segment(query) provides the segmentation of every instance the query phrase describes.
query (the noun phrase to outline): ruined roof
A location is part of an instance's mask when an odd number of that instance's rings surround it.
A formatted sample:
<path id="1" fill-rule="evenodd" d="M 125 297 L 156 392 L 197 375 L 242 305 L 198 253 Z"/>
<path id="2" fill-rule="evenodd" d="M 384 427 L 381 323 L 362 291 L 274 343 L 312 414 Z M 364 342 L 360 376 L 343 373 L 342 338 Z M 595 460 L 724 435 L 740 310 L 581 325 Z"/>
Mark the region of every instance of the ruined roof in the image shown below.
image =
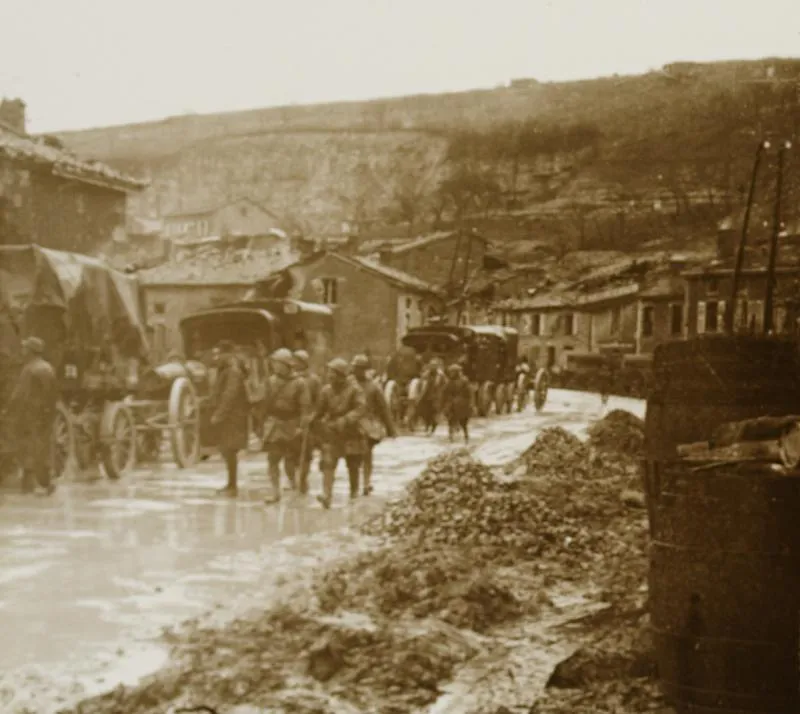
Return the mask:
<path id="1" fill-rule="evenodd" d="M 247 196 L 232 199 L 212 204 L 207 203 L 199 204 L 193 204 L 184 209 L 177 210 L 168 212 L 164 214 L 164 218 L 171 219 L 211 215 L 222 209 L 235 204 L 244 203 L 248 203 L 268 215 L 277 219 L 277 216 L 265 206 L 257 201 Z"/>
<path id="2" fill-rule="evenodd" d="M 63 178 L 101 186 L 119 191 L 131 191 L 140 190 L 148 186 L 148 182 L 124 174 L 98 161 L 82 159 L 65 149 L 47 144 L 44 140 L 35 138 L 13 131 L 4 125 L 0 125 L 0 152 L 13 160 L 23 161 L 50 168 L 53 174 Z"/>
<path id="3" fill-rule="evenodd" d="M 154 267 L 139 271 L 139 277 L 144 285 L 200 285 L 205 284 L 250 285 L 288 266 L 287 261 L 264 250 L 249 250 L 227 251 L 216 249 L 199 255 L 183 257 L 182 260 L 166 262 Z"/>

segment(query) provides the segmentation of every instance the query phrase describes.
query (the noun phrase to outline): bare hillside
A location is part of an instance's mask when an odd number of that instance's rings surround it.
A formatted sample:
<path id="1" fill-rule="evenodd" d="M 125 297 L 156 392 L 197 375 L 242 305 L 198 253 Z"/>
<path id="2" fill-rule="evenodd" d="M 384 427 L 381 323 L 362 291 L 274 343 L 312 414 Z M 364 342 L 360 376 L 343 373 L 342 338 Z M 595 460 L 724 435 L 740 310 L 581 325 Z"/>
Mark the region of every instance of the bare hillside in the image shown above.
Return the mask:
<path id="1" fill-rule="evenodd" d="M 630 248 L 666 235 L 682 238 L 711 230 L 715 221 L 741 203 L 755 144 L 761 137 L 792 138 L 798 131 L 800 60 L 671 65 L 646 75 L 561 83 L 524 82 L 492 90 L 311 106 L 273 108 L 214 115 L 176 117 L 159 122 L 64 133 L 59 136 L 71 149 L 150 177 L 153 186 L 131 206 L 138 215 L 152 216 L 220 202 L 231 196 L 248 195 L 265 203 L 293 230 L 315 233 L 338 232 L 343 221 L 367 227 L 394 225 L 397 232 L 417 232 L 455 220 L 477 222 L 495 238 L 566 241 L 588 247 Z M 789 181 L 789 205 L 796 196 L 797 182 Z"/>

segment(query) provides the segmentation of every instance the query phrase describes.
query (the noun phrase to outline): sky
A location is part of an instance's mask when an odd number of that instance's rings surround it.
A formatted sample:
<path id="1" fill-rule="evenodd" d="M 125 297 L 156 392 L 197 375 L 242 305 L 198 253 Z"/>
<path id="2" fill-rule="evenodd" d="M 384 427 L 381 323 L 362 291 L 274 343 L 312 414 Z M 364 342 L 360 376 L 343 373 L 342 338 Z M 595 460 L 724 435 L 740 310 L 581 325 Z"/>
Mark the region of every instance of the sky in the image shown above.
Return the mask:
<path id="1" fill-rule="evenodd" d="M 42 132 L 137 122 L 183 114 L 494 87 L 513 78 L 532 77 L 544 82 L 646 72 L 670 62 L 758 58 L 768 56 L 800 57 L 800 0 L 345 0 L 24 0 L 0 0 L 4 36 L 0 45 L 0 96 L 20 97 L 28 104 L 28 130 Z"/>

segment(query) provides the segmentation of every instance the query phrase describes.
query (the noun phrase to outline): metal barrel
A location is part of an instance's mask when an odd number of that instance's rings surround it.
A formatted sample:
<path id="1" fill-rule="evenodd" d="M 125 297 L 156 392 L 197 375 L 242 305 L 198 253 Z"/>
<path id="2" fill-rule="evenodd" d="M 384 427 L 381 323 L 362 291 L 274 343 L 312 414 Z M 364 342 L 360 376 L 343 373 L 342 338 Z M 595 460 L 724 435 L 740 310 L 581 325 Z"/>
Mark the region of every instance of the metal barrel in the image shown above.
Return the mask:
<path id="1" fill-rule="evenodd" d="M 643 473 L 651 535 L 649 587 L 650 609 L 662 685 L 680 714 L 739 714 L 799 712 L 798 642 L 800 591 L 800 476 L 776 475 L 763 466 L 717 465 L 697 470 L 698 463 L 677 460 L 677 445 L 709 440 L 715 427 L 728 421 L 796 413 L 800 410 L 800 373 L 796 344 L 769 336 L 717 336 L 661 345 L 654 354 L 652 389 L 647 403 Z"/>
<path id="2" fill-rule="evenodd" d="M 651 541 L 649 584 L 650 612 L 662 688 L 680 714 L 766 713 L 785 714 L 800 712 L 798 646 L 800 587 L 800 476 L 777 476 L 763 466 L 726 465 L 693 472 L 696 464 L 673 462 L 662 467 L 659 487 L 651 507 Z"/>

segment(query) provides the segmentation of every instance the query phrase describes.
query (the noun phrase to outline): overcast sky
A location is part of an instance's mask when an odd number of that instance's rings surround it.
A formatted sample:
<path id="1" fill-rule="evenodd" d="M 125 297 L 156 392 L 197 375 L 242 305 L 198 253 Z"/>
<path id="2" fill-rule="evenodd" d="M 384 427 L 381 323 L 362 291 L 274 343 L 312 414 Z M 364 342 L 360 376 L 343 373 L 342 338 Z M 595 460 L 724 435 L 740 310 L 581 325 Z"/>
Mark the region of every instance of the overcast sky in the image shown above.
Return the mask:
<path id="1" fill-rule="evenodd" d="M 190 112 L 201 113 L 276 105 L 365 98 L 495 86 L 517 76 L 554 80 L 643 72 L 672 61 L 800 56 L 800 0 L 353 0 L 24 0 L 1 0 L 3 35 L 0 45 L 0 95 L 23 98 L 28 104 L 29 130 L 34 132 L 134 122 Z"/>

